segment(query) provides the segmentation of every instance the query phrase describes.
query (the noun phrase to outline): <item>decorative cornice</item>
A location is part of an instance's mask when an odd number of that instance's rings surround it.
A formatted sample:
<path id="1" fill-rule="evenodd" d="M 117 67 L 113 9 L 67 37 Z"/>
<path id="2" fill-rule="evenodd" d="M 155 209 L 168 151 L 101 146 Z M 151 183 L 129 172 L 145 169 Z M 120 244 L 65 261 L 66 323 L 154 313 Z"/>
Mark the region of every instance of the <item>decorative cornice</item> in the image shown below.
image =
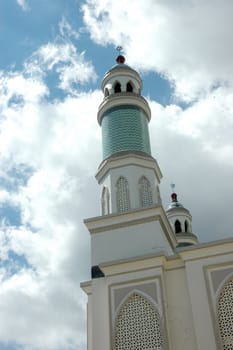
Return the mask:
<path id="1" fill-rule="evenodd" d="M 137 209 L 131 210 L 127 212 L 102 216 L 84 220 L 84 222 L 88 229 L 91 234 L 96 234 L 117 229 L 145 223 L 149 222 L 158 221 L 160 224 L 166 238 L 172 249 L 176 248 L 177 240 L 168 220 L 165 211 L 161 205 L 155 205 L 150 207 L 141 209 Z"/>
<path id="2" fill-rule="evenodd" d="M 162 177 L 162 174 L 158 164 L 156 160 L 152 157 L 147 156 L 143 156 L 140 154 L 135 153 L 137 152 L 132 152 L 128 151 L 130 152 L 124 152 L 120 153 L 120 152 L 115 155 L 113 155 L 102 162 L 99 167 L 96 176 L 97 181 L 100 182 L 103 177 L 112 169 L 134 165 L 146 168 L 152 169 L 154 172 L 158 182 L 159 184 Z"/>
<path id="3" fill-rule="evenodd" d="M 174 208 L 170 208 L 166 210 L 166 212 L 168 216 L 168 217 L 174 215 L 182 215 L 182 213 L 184 213 L 190 217 L 191 220 L 192 216 L 189 211 L 189 210 L 183 207 L 172 207 Z"/>
<path id="4" fill-rule="evenodd" d="M 101 104 L 100 104 L 97 116 L 98 121 L 101 126 L 102 118 L 105 112 L 112 108 L 127 105 L 132 105 L 139 108 L 144 111 L 145 114 L 149 122 L 151 118 L 151 111 L 148 102 L 140 95 L 134 93 L 124 92 L 120 92 L 122 93 L 117 93 L 109 96 L 105 98 Z"/>
<path id="5" fill-rule="evenodd" d="M 186 247 L 179 248 L 178 252 L 177 253 L 184 261 L 195 260 L 196 260 L 213 256 L 217 256 L 223 254 L 231 254 L 232 256 L 233 246 L 233 238 L 229 238 L 225 239 L 202 243 L 198 243 L 198 244 Z"/>
<path id="6" fill-rule="evenodd" d="M 91 281 L 87 281 L 80 283 L 81 290 L 82 289 L 87 295 L 91 295 L 92 293 L 92 281 L 90 280 Z"/>

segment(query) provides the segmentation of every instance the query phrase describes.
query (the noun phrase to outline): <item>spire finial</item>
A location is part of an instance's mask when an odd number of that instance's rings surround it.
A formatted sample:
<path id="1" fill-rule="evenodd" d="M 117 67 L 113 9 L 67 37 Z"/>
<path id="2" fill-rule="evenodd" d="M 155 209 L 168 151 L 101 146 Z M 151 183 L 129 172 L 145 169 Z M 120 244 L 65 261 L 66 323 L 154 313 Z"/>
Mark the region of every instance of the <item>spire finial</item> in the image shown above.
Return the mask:
<path id="1" fill-rule="evenodd" d="M 121 51 L 123 51 L 123 47 L 121 46 L 117 46 L 116 49 L 119 53 L 120 55 Z"/>
<path id="2" fill-rule="evenodd" d="M 171 183 L 170 186 L 172 190 L 172 192 L 174 192 L 175 186 L 175 184 L 173 183 Z"/>
<path id="3" fill-rule="evenodd" d="M 124 64 L 125 60 L 125 58 L 121 53 L 123 50 L 122 46 L 117 46 L 116 49 L 117 50 L 119 54 L 116 59 L 116 62 L 119 64 Z"/>
<path id="4" fill-rule="evenodd" d="M 173 184 L 172 182 L 171 185 L 170 184 L 172 190 L 171 199 L 172 197 L 172 202 L 178 202 L 177 198 L 177 194 L 174 192 L 175 186 L 174 182 Z"/>

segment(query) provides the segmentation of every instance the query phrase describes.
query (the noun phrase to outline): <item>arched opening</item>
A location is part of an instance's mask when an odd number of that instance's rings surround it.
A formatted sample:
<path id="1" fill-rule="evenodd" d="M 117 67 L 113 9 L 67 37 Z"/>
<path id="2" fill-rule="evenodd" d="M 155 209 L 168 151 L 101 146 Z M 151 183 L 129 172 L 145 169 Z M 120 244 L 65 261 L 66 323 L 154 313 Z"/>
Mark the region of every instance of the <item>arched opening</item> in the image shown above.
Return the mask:
<path id="1" fill-rule="evenodd" d="M 125 212 L 129 210 L 130 208 L 130 199 L 129 192 L 128 181 L 122 176 L 117 180 L 116 185 L 116 193 L 117 207 L 117 211 L 120 212 Z"/>
<path id="2" fill-rule="evenodd" d="M 121 308 L 119 312 L 116 320 L 115 329 L 115 350 L 137 350 L 146 349 L 150 350 L 155 349 L 163 349 L 163 340 L 161 328 L 160 323 L 160 316 L 156 309 L 148 300 L 137 293 L 133 293 L 126 301 Z"/>
<path id="3" fill-rule="evenodd" d="M 120 93 L 121 91 L 121 84 L 118 82 L 116 82 L 114 88 L 114 92 L 116 93 Z"/>
<path id="4" fill-rule="evenodd" d="M 188 222 L 186 219 L 184 224 L 185 228 L 185 232 L 188 232 L 189 231 L 189 227 Z"/>
<path id="5" fill-rule="evenodd" d="M 126 86 L 126 91 L 129 92 L 133 92 L 133 87 L 131 83 L 129 81 Z"/>
<path id="6" fill-rule="evenodd" d="M 108 215 L 109 213 L 109 201 L 110 199 L 109 192 L 108 188 L 104 186 L 102 192 L 101 200 L 102 208 L 102 215 Z"/>
<path id="7" fill-rule="evenodd" d="M 232 315 L 233 295 L 233 278 L 231 278 L 224 286 L 221 291 L 218 299 L 217 308 L 218 326 L 223 350 L 229 350 L 233 349 L 233 319 Z"/>
<path id="8" fill-rule="evenodd" d="M 109 96 L 109 92 L 108 88 L 105 88 L 104 93 L 105 98 L 106 97 Z"/>
<path id="9" fill-rule="evenodd" d="M 152 205 L 153 204 L 152 197 L 151 185 L 148 179 L 144 176 L 142 176 L 139 181 L 139 188 L 140 206 L 143 207 L 148 207 Z"/>
<path id="10" fill-rule="evenodd" d="M 181 224 L 179 220 L 176 220 L 175 223 L 175 233 L 180 233 L 182 231 L 181 228 Z"/>

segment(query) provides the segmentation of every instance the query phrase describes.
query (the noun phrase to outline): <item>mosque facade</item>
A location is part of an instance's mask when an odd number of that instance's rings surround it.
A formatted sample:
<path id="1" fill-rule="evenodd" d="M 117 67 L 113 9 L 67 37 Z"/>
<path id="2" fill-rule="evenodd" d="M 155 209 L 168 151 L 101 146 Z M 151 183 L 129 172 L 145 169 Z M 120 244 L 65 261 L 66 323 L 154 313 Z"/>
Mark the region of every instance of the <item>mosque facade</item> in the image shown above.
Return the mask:
<path id="1" fill-rule="evenodd" d="M 169 208 L 164 208 L 161 200 L 159 187 L 162 175 L 159 165 L 151 153 L 149 130 L 151 115 L 149 104 L 142 95 L 142 81 L 139 73 L 127 65 L 124 56 L 118 55 L 116 64 L 103 76 L 102 89 L 104 97 L 97 114 L 98 122 L 102 130 L 103 160 L 98 168 L 96 176 L 101 192 L 100 201 L 101 215 L 84 221 L 91 238 L 91 280 L 81 283 L 81 287 L 88 296 L 87 311 L 87 350 L 201 350 L 233 350 L 233 239 L 222 240 L 206 243 L 199 243 L 197 237 L 192 231 L 192 214 L 180 203 L 173 187 Z"/>

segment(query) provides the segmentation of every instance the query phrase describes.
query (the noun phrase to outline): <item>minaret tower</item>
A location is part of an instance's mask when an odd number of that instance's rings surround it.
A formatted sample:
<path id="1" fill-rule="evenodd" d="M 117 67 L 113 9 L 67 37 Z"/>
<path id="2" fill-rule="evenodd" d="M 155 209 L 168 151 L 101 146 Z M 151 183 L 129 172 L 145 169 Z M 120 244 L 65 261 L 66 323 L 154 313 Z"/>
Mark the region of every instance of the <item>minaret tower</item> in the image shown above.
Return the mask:
<path id="1" fill-rule="evenodd" d="M 100 186 L 101 196 L 101 217 L 89 219 L 84 221 L 91 234 L 92 262 L 92 277 L 101 276 L 99 269 L 99 264 L 108 261 L 134 257 L 159 251 L 163 251 L 167 254 L 171 254 L 177 242 L 173 231 L 172 231 L 161 203 L 159 185 L 162 175 L 156 160 L 151 155 L 150 141 L 148 127 L 151 116 L 150 106 L 141 94 L 142 88 L 142 81 L 138 73 L 126 64 L 124 56 L 119 55 L 116 60 L 117 64 L 105 74 L 102 83 L 104 98 L 99 107 L 97 118 L 102 131 L 103 160 L 99 167 L 96 177 Z"/>
<path id="2" fill-rule="evenodd" d="M 174 188 L 175 186 L 173 183 L 171 186 L 173 190 L 173 193 L 171 195 L 171 201 L 166 211 L 169 221 L 176 235 L 177 241 L 178 241 L 177 248 L 184 247 L 196 244 L 198 243 L 197 237 L 196 235 L 192 233 L 192 217 L 189 211 L 179 202 L 177 198 L 177 194 L 174 192 Z"/>
<path id="3" fill-rule="evenodd" d="M 141 95 L 142 87 L 142 80 L 137 72 L 124 63 L 125 59 L 121 54 L 116 58 L 117 64 L 105 74 L 102 84 L 102 90 L 104 94 L 104 99 L 99 108 L 98 115 L 98 121 L 102 129 L 103 157 L 104 159 L 100 166 L 96 176 L 102 191 L 101 203 L 102 209 L 102 215 L 125 212 L 134 209 L 147 207 L 161 203 L 159 193 L 159 185 L 162 175 L 156 160 L 151 157 L 151 152 L 148 125 L 151 118 L 151 112 L 148 103 Z"/>

